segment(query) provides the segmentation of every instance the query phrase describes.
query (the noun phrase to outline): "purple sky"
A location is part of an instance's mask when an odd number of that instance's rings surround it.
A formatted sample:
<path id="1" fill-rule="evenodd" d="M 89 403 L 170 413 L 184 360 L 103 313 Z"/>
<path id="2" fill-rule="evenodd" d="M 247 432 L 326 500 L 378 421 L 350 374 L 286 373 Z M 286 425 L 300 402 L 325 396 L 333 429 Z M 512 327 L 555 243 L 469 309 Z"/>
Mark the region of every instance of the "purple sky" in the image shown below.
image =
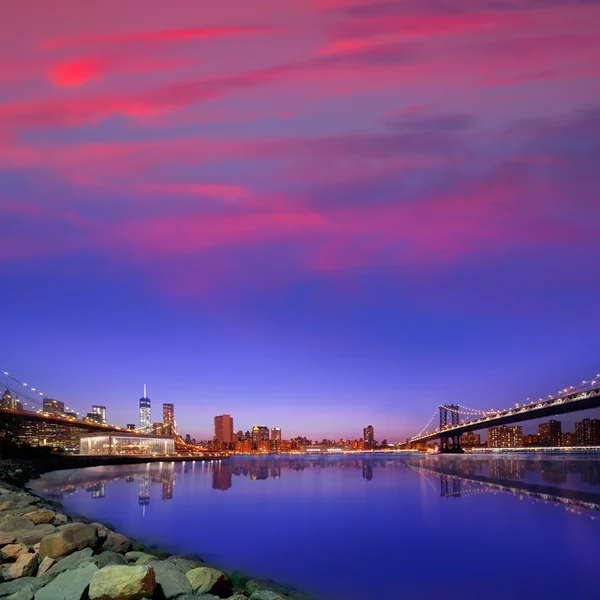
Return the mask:
<path id="1" fill-rule="evenodd" d="M 259 424 L 282 427 L 285 436 L 359 436 L 365 424 L 374 424 L 377 438 L 400 439 L 421 429 L 440 402 L 456 402 L 476 408 L 500 408 L 589 379 L 599 372 L 600 286 L 600 2 L 565 0 L 312 0 L 224 0 L 138 0 L 83 3 L 72 0 L 10 2 L 0 25 L 0 270 L 4 287 L 0 300 L 4 346 L 0 367 L 84 413 L 95 403 L 106 404 L 112 423 L 137 422 L 137 401 L 146 382 L 159 421 L 162 402 L 174 402 L 180 429 L 199 438 L 211 437 L 213 415 L 232 413 L 236 429 Z"/>

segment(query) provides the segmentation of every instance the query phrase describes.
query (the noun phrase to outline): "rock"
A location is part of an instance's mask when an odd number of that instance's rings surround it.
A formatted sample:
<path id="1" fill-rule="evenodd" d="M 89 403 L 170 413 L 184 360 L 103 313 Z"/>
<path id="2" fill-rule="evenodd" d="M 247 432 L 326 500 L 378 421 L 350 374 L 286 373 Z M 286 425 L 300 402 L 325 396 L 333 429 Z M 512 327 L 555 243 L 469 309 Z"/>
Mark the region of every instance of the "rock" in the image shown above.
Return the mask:
<path id="1" fill-rule="evenodd" d="M 281 595 L 287 595 L 289 591 L 288 589 L 282 586 L 271 580 L 266 580 L 254 579 L 247 582 L 246 586 L 246 590 L 252 594 L 253 593 L 259 591 L 272 591 L 277 593 Z"/>
<path id="2" fill-rule="evenodd" d="M 53 566 L 48 571 L 48 575 L 55 576 L 65 571 L 70 570 L 77 569 L 87 564 L 93 562 L 92 556 L 93 552 L 90 548 L 85 548 L 61 559 Z M 48 559 L 52 557 L 44 557 Z"/>
<path id="3" fill-rule="evenodd" d="M 75 523 L 67 526 L 63 530 L 47 536 L 42 539 L 40 546 L 40 555 L 43 559 L 46 555 L 55 558 L 66 555 L 78 550 L 95 546 L 98 540 L 96 528 L 90 525 L 79 523 Z"/>
<path id="4" fill-rule="evenodd" d="M 202 560 L 197 560 L 187 559 L 182 557 L 172 556 L 168 560 L 174 564 L 181 572 L 185 574 L 191 570 L 199 567 L 204 566 Z"/>
<path id="5" fill-rule="evenodd" d="M 204 567 L 198 567 L 187 572 L 186 575 L 192 586 L 194 592 L 198 594 L 211 593 L 223 598 L 229 597 L 232 593 L 232 588 L 230 578 L 223 572 L 214 568 Z"/>
<path id="6" fill-rule="evenodd" d="M 26 494 L 14 494 L 6 494 L 2 496 L 2 500 L 0 503 L 0 511 L 4 511 L 12 509 L 20 508 L 29 505 L 36 504 L 40 499 Z"/>
<path id="7" fill-rule="evenodd" d="M 144 552 L 138 551 L 130 551 L 126 553 L 125 552 L 125 557 L 128 563 L 134 563 L 138 560 L 143 557 L 150 556 L 152 556 Z"/>
<path id="8" fill-rule="evenodd" d="M 132 549 L 132 541 L 124 535 L 111 532 L 108 532 L 106 539 L 102 546 L 103 549 L 124 554 Z"/>
<path id="9" fill-rule="evenodd" d="M 34 591 L 32 586 L 27 586 L 23 588 L 7 597 L 6 596 L 6 600 L 34 600 Z"/>
<path id="10" fill-rule="evenodd" d="M 11 544 L 16 540 L 16 536 L 15 532 L 0 532 L 0 547 L 7 545 L 7 544 Z"/>
<path id="11" fill-rule="evenodd" d="M 4 565 L 2 571 L 4 581 L 9 581 L 14 579 L 18 579 L 22 577 L 30 577 L 36 574 L 39 558 L 38 553 L 27 553 L 25 554 L 21 554 L 15 563 Z"/>
<path id="12" fill-rule="evenodd" d="M 55 512 L 43 509 L 32 512 L 26 513 L 24 516 L 32 521 L 35 525 L 44 524 L 51 524 L 55 517 Z"/>
<path id="13" fill-rule="evenodd" d="M 61 513 L 56 513 L 53 522 L 54 525 L 58 525 L 67 524 L 68 522 L 68 517 L 65 515 Z"/>
<path id="14" fill-rule="evenodd" d="M 105 540 L 109 532 L 107 528 L 103 524 L 95 522 L 91 523 L 91 525 L 95 526 L 97 530 L 98 536 L 98 537 Z"/>
<path id="15" fill-rule="evenodd" d="M 102 568 L 94 576 L 91 582 L 88 594 L 90 600 L 136 600 L 152 596 L 156 586 L 155 576 L 152 566 L 122 566 L 114 565 Z"/>
<path id="16" fill-rule="evenodd" d="M 4 598 L 13 594 L 18 593 L 25 589 L 31 589 L 33 594 L 47 582 L 43 578 L 29 577 L 25 577 L 10 582 L 0 583 L 0 597 Z"/>
<path id="17" fill-rule="evenodd" d="M 230 576 L 233 588 L 235 589 L 246 590 L 246 585 L 251 579 L 240 571 L 233 571 Z"/>
<path id="18" fill-rule="evenodd" d="M 40 576 L 47 572 L 48 570 L 56 564 L 56 560 L 50 557 L 45 557 L 40 563 L 39 568 L 38 566 L 37 576 Z"/>
<path id="19" fill-rule="evenodd" d="M 157 557 L 153 555 L 148 555 L 148 554 L 144 556 L 139 558 L 135 563 L 136 566 L 141 566 L 158 561 L 160 561 L 161 560 Z"/>
<path id="20" fill-rule="evenodd" d="M 250 600 L 287 600 L 287 597 L 271 590 L 262 590 L 251 593 Z"/>
<path id="21" fill-rule="evenodd" d="M 30 547 L 40 543 L 45 537 L 55 532 L 55 527 L 50 524 L 39 524 L 41 525 L 36 525 L 31 529 L 20 531 L 17 537 L 17 540 Z"/>
<path id="22" fill-rule="evenodd" d="M 40 543 L 37 543 L 33 545 L 33 550 L 34 552 L 38 552 L 39 554 L 39 549 Z"/>
<path id="23" fill-rule="evenodd" d="M 24 529 L 30 529 L 34 527 L 34 525 L 32 521 L 22 516 L 11 515 L 7 515 L 0 519 L 0 531 L 12 532 L 17 531 Z"/>
<path id="24" fill-rule="evenodd" d="M 126 563 L 125 557 L 121 554 L 111 551 L 105 551 L 100 554 L 94 559 L 98 567 L 101 569 L 104 567 L 111 565 L 125 565 Z"/>
<path id="25" fill-rule="evenodd" d="M 184 594 L 193 592 L 192 586 L 186 575 L 179 570 L 172 562 L 166 561 L 158 561 L 151 564 L 152 569 L 154 570 L 157 587 L 161 588 L 163 596 L 168 600 Z"/>
<path id="26" fill-rule="evenodd" d="M 225 600 L 248 600 L 248 596 L 241 592 L 237 592 L 232 596 Z"/>
<path id="27" fill-rule="evenodd" d="M 3 560 L 8 561 L 13 561 L 17 559 L 20 555 L 24 553 L 28 553 L 28 546 L 21 543 L 14 544 L 9 544 L 3 547 L 1 551 L 1 555 Z"/>
<path id="28" fill-rule="evenodd" d="M 81 600 L 85 597 L 85 593 L 93 578 L 98 571 L 97 565 L 90 563 L 81 566 L 77 569 L 66 571 L 60 574 L 49 583 L 37 591 L 35 595 L 35 600 Z"/>

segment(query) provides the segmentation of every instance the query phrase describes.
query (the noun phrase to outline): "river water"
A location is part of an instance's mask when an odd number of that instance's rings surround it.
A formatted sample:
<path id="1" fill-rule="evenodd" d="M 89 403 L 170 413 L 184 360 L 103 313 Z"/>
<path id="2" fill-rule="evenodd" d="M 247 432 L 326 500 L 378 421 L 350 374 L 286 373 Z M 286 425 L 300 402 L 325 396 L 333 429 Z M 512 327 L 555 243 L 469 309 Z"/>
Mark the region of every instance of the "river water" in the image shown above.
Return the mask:
<path id="1" fill-rule="evenodd" d="M 223 570 L 241 570 L 254 577 L 271 578 L 324 600 L 364 600 L 413 598 L 470 597 L 494 599 L 599 599 L 598 558 L 600 554 L 600 456 L 488 455 L 473 456 L 321 456 L 237 457 L 225 461 L 100 467 L 50 473 L 29 484 L 38 494 L 63 502 L 66 512 L 109 524 L 141 543 L 171 552 L 196 554 Z"/>

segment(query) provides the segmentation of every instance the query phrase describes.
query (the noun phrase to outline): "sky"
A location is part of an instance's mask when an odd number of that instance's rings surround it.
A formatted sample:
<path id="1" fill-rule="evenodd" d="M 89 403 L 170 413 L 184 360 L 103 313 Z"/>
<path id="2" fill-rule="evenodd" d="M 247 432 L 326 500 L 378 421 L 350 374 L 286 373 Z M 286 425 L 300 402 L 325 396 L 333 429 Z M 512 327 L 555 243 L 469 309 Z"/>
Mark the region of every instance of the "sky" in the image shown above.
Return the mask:
<path id="1" fill-rule="evenodd" d="M 199 439 L 212 438 L 214 414 L 232 414 L 236 431 L 257 424 L 282 427 L 284 437 L 359 437 L 367 423 L 375 426 L 376 439 L 402 439 L 419 431 L 441 403 L 452 402 L 479 409 L 503 408 L 594 377 L 600 370 L 598 335 L 600 324 L 600 2 L 592 0 L 202 0 L 104 0 L 100 2 L 25 0 L 6 3 L 0 25 L 0 244 L 2 351 L 0 368 L 84 413 L 94 404 L 106 404 L 110 423 L 138 423 L 138 400 L 146 382 L 155 420 L 160 422 L 162 402 L 174 402 L 179 430 Z"/>

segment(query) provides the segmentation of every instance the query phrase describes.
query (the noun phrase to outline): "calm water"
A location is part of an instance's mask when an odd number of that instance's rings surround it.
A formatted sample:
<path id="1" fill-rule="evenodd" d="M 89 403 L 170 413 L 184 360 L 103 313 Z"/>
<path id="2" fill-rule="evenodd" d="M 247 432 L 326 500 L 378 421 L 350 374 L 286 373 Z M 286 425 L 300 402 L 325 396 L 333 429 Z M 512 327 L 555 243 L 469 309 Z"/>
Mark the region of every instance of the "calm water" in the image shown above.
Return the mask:
<path id="1" fill-rule="evenodd" d="M 473 457 L 429 456 L 388 458 L 366 457 L 240 457 L 216 463 L 168 463 L 115 467 L 101 467 L 49 473 L 31 484 L 38 493 L 63 502 L 67 511 L 108 523 L 139 541 L 175 553 L 194 553 L 227 570 L 238 569 L 256 577 L 267 577 L 292 585 L 323 600 L 434 597 L 537 598 L 600 598 L 597 569 L 600 552 L 600 460 L 588 457 L 486 456 Z"/>

